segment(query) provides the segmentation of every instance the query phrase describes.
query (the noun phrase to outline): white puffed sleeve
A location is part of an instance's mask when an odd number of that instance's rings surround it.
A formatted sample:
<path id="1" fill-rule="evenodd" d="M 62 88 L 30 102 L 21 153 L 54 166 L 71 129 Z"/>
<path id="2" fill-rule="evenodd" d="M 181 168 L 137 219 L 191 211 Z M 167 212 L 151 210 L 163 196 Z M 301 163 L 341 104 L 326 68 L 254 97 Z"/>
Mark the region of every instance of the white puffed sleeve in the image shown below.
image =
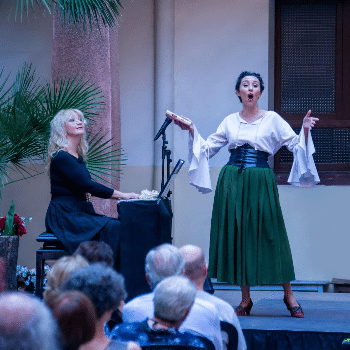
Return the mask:
<path id="1" fill-rule="evenodd" d="M 189 136 L 189 163 L 190 165 L 188 173 L 191 185 L 195 186 L 198 190 L 204 194 L 212 191 L 211 181 L 209 167 L 209 159 L 213 156 L 223 147 L 227 144 L 227 141 L 224 124 L 225 120 L 220 125 L 215 133 L 209 136 L 206 141 L 202 138 L 194 126 L 194 137 Z"/>
<path id="2" fill-rule="evenodd" d="M 306 143 L 304 129 L 302 126 L 299 136 L 299 142 L 293 150 L 293 163 L 291 171 L 288 180 L 290 184 L 301 187 L 310 187 L 315 185 L 320 182 L 320 179 L 314 162 L 313 155 L 315 153 L 315 149 L 310 130 L 308 132 L 307 145 Z"/>
<path id="3" fill-rule="evenodd" d="M 308 142 L 306 143 L 304 128 L 302 127 L 299 135 L 296 135 L 288 123 L 284 121 L 281 134 L 283 140 L 281 145 L 285 145 L 289 150 L 293 152 L 293 165 L 288 180 L 289 183 L 295 186 L 304 187 L 310 187 L 315 185 L 320 182 L 318 174 L 313 157 L 315 149 L 310 130 L 308 130 Z"/>

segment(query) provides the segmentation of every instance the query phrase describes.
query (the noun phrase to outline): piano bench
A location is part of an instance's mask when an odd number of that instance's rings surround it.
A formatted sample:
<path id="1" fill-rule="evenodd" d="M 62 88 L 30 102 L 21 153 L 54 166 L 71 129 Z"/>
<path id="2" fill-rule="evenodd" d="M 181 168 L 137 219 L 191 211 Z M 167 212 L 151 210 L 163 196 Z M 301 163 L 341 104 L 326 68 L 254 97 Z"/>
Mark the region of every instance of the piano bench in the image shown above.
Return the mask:
<path id="1" fill-rule="evenodd" d="M 44 270 L 44 265 L 46 260 L 56 260 L 60 258 L 69 254 L 63 244 L 57 238 L 53 233 L 44 232 L 38 236 L 36 240 L 38 242 L 42 242 L 43 244 L 42 248 L 36 251 L 36 282 L 35 295 L 40 298 L 44 297 L 43 296 L 43 292 Z"/>

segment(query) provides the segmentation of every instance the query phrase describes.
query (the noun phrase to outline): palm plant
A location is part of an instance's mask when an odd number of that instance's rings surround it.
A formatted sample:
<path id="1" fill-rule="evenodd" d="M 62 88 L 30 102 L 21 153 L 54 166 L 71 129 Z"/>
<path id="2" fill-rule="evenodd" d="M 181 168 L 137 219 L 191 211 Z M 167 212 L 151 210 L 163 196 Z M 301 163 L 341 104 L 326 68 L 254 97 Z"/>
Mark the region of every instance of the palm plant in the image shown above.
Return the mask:
<path id="1" fill-rule="evenodd" d="M 0 200 L 2 190 L 5 185 L 13 182 L 10 178 L 10 168 L 14 169 L 21 174 L 21 179 L 34 176 L 40 173 L 35 166 L 37 159 L 44 161 L 49 136 L 50 120 L 60 109 L 76 108 L 81 110 L 89 120 L 94 121 L 103 102 L 101 90 L 91 82 L 82 80 L 75 77 L 55 82 L 52 86 L 48 83 L 42 83 L 36 76 L 30 65 L 25 65 L 18 73 L 13 84 L 8 84 L 9 77 L 3 77 L 3 69 L 0 73 Z M 64 23 L 82 24 L 84 29 L 89 22 L 91 29 L 93 23 L 112 28 L 116 26 L 119 14 L 119 10 L 123 7 L 120 0 L 9 0 L 11 4 L 11 10 L 9 16 L 22 19 L 24 14 L 28 16 L 30 10 L 34 11 L 39 10 L 50 13 L 56 11 Z M 114 177 L 118 177 L 123 156 L 122 150 L 104 135 L 99 132 L 95 134 L 90 134 L 90 147 L 87 157 L 87 166 L 93 177 L 107 182 Z"/>
<path id="2" fill-rule="evenodd" d="M 18 73 L 14 82 L 9 88 L 5 88 L 8 77 L 2 77 L 2 70 L 0 74 L 0 198 L 2 188 L 7 184 L 13 182 L 10 178 L 10 169 L 14 169 L 21 174 L 21 179 L 35 176 L 41 173 L 35 165 L 38 160 L 42 162 L 45 160 L 51 120 L 58 111 L 63 109 L 76 108 L 81 110 L 89 120 L 93 121 L 98 115 L 99 110 L 103 104 L 103 97 L 100 88 L 88 81 L 81 80 L 76 77 L 55 82 L 52 86 L 48 83 L 43 83 L 36 77 L 35 72 L 30 65 L 25 65 Z M 89 134 L 90 148 L 87 157 L 87 166 L 93 177 L 108 182 L 112 179 L 119 176 L 121 164 L 124 160 L 122 150 L 101 132 L 94 134 Z"/>
<path id="3" fill-rule="evenodd" d="M 112 28 L 116 26 L 119 14 L 119 9 L 123 7 L 119 0 L 11 0 L 12 4 L 10 13 L 10 17 L 14 14 L 15 19 L 19 16 L 22 22 L 23 14 L 28 15 L 30 8 L 34 13 L 35 9 L 35 5 L 44 12 L 45 10 L 51 14 L 53 11 L 57 11 L 64 23 L 85 24 L 87 20 L 91 26 L 94 21 L 99 27 L 101 22 L 105 26 Z"/>

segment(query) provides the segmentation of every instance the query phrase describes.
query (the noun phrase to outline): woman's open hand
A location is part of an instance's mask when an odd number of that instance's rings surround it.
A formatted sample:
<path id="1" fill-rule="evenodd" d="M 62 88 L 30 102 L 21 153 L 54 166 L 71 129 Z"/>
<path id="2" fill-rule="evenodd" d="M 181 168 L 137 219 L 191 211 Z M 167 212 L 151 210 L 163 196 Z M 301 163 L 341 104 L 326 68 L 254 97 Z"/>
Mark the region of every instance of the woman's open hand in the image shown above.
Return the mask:
<path id="1" fill-rule="evenodd" d="M 318 120 L 319 122 L 319 118 L 317 118 L 311 117 L 311 110 L 309 110 L 303 120 L 303 125 L 304 129 L 309 130 L 311 130 L 315 125 Z"/>
<path id="2" fill-rule="evenodd" d="M 139 194 L 133 193 L 126 193 L 115 190 L 114 191 L 111 197 L 113 199 L 122 200 L 133 199 L 137 199 L 141 196 Z"/>
<path id="3" fill-rule="evenodd" d="M 133 193 L 121 193 L 121 195 L 119 199 L 127 200 L 128 199 L 137 199 L 141 196 L 139 194 Z"/>
<path id="4" fill-rule="evenodd" d="M 192 121 L 188 118 L 181 116 L 181 117 L 186 119 L 192 124 L 188 125 L 182 122 L 175 119 L 173 120 L 175 124 L 179 126 L 182 130 L 189 130 L 189 131 L 191 134 L 193 138 L 194 134 L 194 125 Z"/>

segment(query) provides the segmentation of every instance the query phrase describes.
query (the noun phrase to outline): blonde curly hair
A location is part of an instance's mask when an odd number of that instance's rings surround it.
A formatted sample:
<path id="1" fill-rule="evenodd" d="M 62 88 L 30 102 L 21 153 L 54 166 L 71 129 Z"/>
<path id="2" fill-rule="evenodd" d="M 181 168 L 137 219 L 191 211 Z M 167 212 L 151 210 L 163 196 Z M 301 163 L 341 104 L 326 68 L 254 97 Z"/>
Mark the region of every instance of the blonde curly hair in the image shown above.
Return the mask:
<path id="1" fill-rule="evenodd" d="M 81 268 L 89 266 L 89 264 L 87 260 L 78 254 L 77 256 L 65 256 L 56 261 L 49 272 L 47 276 L 47 287 L 44 293 L 43 297 L 46 304 L 50 307 L 53 302 L 57 297 L 61 293 L 60 288 L 63 283 L 71 274 Z"/>
<path id="2" fill-rule="evenodd" d="M 48 152 L 47 164 L 50 164 L 53 156 L 56 152 L 62 150 L 67 149 L 68 145 L 68 141 L 65 127 L 65 123 L 71 118 L 78 114 L 83 120 L 84 124 L 86 124 L 86 120 L 84 117 L 84 113 L 77 109 L 66 109 L 58 112 L 50 123 L 51 127 L 51 132 L 49 141 Z M 86 138 L 86 131 L 83 136 L 78 147 L 78 151 L 79 155 L 86 159 L 88 148 L 88 144 Z"/>

